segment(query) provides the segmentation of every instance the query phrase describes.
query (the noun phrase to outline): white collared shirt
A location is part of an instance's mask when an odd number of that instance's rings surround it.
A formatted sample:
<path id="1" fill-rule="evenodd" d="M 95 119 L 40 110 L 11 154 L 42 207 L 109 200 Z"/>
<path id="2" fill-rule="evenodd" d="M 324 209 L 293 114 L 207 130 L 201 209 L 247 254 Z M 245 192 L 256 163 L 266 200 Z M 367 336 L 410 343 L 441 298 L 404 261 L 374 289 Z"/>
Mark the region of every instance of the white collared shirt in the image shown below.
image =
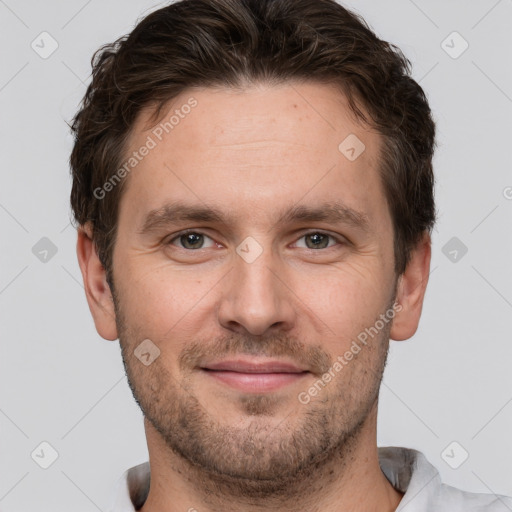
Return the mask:
<path id="1" fill-rule="evenodd" d="M 441 483 L 439 472 L 428 461 L 422 453 L 412 449 L 397 447 L 378 447 L 380 467 L 386 477 L 397 490 L 405 493 L 395 512 L 512 512 L 512 498 L 501 495 L 470 493 Z M 117 485 L 114 504 L 109 512 L 133 512 L 139 509 L 146 499 L 149 491 L 149 479 L 150 473 L 149 462 L 145 462 L 124 472 Z"/>

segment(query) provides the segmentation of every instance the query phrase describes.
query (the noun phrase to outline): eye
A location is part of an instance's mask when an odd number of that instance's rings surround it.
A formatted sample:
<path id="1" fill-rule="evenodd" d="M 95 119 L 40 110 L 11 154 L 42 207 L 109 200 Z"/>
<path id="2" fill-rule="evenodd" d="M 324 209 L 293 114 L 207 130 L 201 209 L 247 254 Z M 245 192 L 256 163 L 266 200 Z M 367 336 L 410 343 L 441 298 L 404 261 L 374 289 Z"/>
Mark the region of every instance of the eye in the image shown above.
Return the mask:
<path id="1" fill-rule="evenodd" d="M 301 236 L 299 240 L 306 240 L 305 248 L 314 250 L 319 249 L 323 249 L 328 248 L 337 243 L 341 243 L 341 240 L 327 233 L 322 232 L 318 231 L 312 231 Z M 333 240 L 336 243 L 329 245 L 329 244 L 329 239 Z"/>
<path id="2" fill-rule="evenodd" d="M 197 250 L 214 247 L 216 243 L 213 239 L 200 232 L 192 230 L 180 233 L 169 240 L 168 244 L 173 245 L 186 250 Z M 312 231 L 301 236 L 295 246 L 303 248 L 315 250 L 322 249 L 326 249 L 335 245 L 343 244 L 342 240 L 327 233 L 319 231 Z M 301 240 L 305 240 L 305 245 L 297 245 Z"/>
<path id="3" fill-rule="evenodd" d="M 177 235 L 173 239 L 169 240 L 168 244 L 175 245 L 175 241 L 180 244 L 178 247 L 189 250 L 194 250 L 206 248 L 213 246 L 215 242 L 210 238 L 206 235 L 199 232 L 192 231 L 188 231 Z M 205 245 L 205 239 L 210 240 L 211 244 L 209 245 Z"/>

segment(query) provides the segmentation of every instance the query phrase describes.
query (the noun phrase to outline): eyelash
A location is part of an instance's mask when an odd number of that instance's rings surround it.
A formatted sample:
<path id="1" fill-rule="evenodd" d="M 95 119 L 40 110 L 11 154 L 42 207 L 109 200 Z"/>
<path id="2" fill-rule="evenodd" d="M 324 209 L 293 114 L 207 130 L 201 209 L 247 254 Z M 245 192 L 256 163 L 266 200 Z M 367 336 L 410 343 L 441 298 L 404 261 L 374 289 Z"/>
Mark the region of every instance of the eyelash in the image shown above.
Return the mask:
<path id="1" fill-rule="evenodd" d="M 319 230 L 313 230 L 302 234 L 297 240 L 299 240 L 309 235 L 315 234 L 319 234 L 330 238 L 335 241 L 339 245 L 344 245 L 348 242 L 329 233 Z M 179 239 L 183 236 L 192 233 L 204 236 L 213 240 L 213 239 L 206 234 L 200 231 L 191 229 L 180 232 L 176 235 L 165 244 L 168 245 L 174 245 L 172 242 Z M 203 249 L 209 249 L 207 248 L 193 249 L 189 249 L 182 247 L 174 246 L 180 249 L 190 252 L 197 252 Z M 320 250 L 326 250 L 335 247 L 335 245 L 319 249 L 305 248 L 305 249 L 316 252 Z"/>

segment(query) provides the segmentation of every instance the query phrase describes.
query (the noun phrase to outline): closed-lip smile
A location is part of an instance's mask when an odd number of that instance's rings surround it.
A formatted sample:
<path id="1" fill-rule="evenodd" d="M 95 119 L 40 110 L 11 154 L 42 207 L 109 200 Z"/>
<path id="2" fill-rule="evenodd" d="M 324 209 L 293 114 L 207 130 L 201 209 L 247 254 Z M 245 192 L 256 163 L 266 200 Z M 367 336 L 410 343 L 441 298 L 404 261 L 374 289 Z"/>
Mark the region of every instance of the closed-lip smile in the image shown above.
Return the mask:
<path id="1" fill-rule="evenodd" d="M 308 370 L 293 363 L 285 361 L 267 359 L 245 358 L 239 358 L 235 359 L 228 359 L 208 363 L 201 367 L 205 374 L 214 379 L 222 384 L 227 385 L 240 391 L 258 393 L 274 391 L 278 389 L 301 380 L 304 376 L 308 374 Z"/>

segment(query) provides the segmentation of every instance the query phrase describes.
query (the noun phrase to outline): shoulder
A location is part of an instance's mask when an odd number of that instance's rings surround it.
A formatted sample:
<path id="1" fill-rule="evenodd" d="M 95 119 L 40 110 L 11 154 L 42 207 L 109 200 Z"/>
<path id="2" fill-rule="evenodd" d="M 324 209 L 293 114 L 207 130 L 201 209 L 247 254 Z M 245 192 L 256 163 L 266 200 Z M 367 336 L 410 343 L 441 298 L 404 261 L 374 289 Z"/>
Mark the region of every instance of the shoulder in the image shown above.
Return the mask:
<path id="1" fill-rule="evenodd" d="M 118 481 L 114 493 L 112 506 L 109 509 L 110 512 L 134 512 L 142 507 L 148 495 L 150 483 L 150 468 L 148 461 L 133 467 L 125 471 Z"/>
<path id="2" fill-rule="evenodd" d="M 512 498 L 506 496 L 495 494 L 474 493 L 461 490 L 452 486 L 441 484 L 437 501 L 438 504 L 443 506 L 445 510 L 457 512 L 508 512 L 512 511 Z"/>
<path id="3" fill-rule="evenodd" d="M 440 512 L 512 512 L 512 498 L 495 494 L 471 493 L 442 483 L 438 470 L 433 466 L 421 452 L 413 449 L 398 447 L 379 447 L 379 461 L 384 475 L 396 489 L 404 493 L 402 500 L 396 511 L 419 512 L 435 511 Z"/>

